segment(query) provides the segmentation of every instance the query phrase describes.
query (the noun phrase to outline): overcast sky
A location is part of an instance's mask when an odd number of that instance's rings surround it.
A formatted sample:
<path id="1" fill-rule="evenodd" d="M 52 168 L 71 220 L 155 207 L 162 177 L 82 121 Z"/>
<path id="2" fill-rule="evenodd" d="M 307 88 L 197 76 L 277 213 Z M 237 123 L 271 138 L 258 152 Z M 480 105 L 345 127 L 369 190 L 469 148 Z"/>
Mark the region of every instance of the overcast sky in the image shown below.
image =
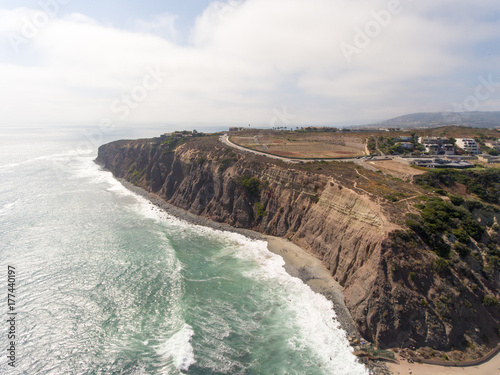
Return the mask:
<path id="1" fill-rule="evenodd" d="M 256 0 L 216 2 L 207 0 L 175 0 L 152 1 L 125 0 L 72 0 L 0 1 L 0 126 L 23 124 L 122 122 L 156 122 L 206 124 L 248 124 L 264 126 L 290 126 L 310 124 L 364 123 L 415 112 L 459 110 L 500 110 L 500 2 L 496 0 L 388 0 Z"/>

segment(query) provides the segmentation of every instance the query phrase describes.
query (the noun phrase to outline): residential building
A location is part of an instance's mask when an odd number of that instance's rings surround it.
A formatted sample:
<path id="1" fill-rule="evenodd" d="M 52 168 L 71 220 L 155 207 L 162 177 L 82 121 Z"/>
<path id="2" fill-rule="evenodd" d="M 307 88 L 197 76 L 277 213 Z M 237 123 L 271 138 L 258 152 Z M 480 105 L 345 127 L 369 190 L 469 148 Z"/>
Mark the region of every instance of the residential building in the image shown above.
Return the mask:
<path id="1" fill-rule="evenodd" d="M 496 156 L 495 157 L 490 155 L 481 155 L 479 156 L 478 157 L 478 161 L 484 163 L 500 163 L 500 157 Z"/>
<path id="2" fill-rule="evenodd" d="M 482 153 L 479 149 L 478 145 L 474 139 L 466 138 L 459 138 L 457 139 L 456 140 L 456 145 L 465 151 L 473 155 L 476 155 Z"/>
<path id="3" fill-rule="evenodd" d="M 475 166 L 469 162 L 463 161 L 455 161 L 437 158 L 431 159 L 417 159 L 412 162 L 413 165 L 429 168 L 453 168 L 462 169 L 471 168 Z"/>
<path id="4" fill-rule="evenodd" d="M 426 152 L 437 154 L 454 155 L 455 151 L 454 150 L 454 145 L 450 142 L 448 138 L 432 137 L 419 137 L 418 142 L 422 144 L 425 148 Z"/>
<path id="5" fill-rule="evenodd" d="M 407 149 L 413 149 L 414 145 L 412 142 L 400 142 L 398 143 L 402 148 Z"/>
<path id="6" fill-rule="evenodd" d="M 487 146 L 495 150 L 500 152 L 500 140 L 496 140 L 498 141 L 487 143 L 486 142 L 486 146 Z"/>
<path id="7" fill-rule="evenodd" d="M 409 142 L 413 141 L 413 137 L 411 136 L 402 136 L 394 138 L 394 141 L 399 142 Z"/>
<path id="8" fill-rule="evenodd" d="M 454 155 L 455 153 L 455 149 L 453 144 L 449 143 L 445 144 L 442 144 L 442 149 L 444 149 L 445 153 L 445 155 Z"/>

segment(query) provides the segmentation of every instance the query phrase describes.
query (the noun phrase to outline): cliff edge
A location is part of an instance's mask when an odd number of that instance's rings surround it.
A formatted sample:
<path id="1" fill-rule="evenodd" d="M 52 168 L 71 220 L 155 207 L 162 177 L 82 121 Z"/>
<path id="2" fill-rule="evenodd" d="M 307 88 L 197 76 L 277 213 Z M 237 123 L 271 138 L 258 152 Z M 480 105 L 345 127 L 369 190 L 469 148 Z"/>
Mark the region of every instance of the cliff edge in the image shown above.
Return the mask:
<path id="1" fill-rule="evenodd" d="M 362 336 L 382 348 L 426 348 L 449 351 L 456 349 L 477 357 L 499 341 L 500 312 L 497 304 L 499 285 L 498 267 L 489 273 L 470 265 L 453 251 L 446 261 L 446 269 L 439 268 L 441 256 L 413 230 L 405 224 L 405 213 L 417 215 L 419 211 L 414 206 L 428 195 L 420 186 L 366 170 L 352 163 L 319 163 L 291 164 L 237 151 L 222 144 L 215 135 L 196 138 L 161 138 L 113 142 L 100 147 L 96 161 L 115 175 L 162 197 L 166 202 L 195 214 L 234 226 L 289 239 L 321 260 L 344 289 L 345 302 Z M 481 214 L 491 236 L 498 242 L 498 217 L 483 210 Z M 484 303 L 486 298 L 492 298 L 490 303 Z"/>

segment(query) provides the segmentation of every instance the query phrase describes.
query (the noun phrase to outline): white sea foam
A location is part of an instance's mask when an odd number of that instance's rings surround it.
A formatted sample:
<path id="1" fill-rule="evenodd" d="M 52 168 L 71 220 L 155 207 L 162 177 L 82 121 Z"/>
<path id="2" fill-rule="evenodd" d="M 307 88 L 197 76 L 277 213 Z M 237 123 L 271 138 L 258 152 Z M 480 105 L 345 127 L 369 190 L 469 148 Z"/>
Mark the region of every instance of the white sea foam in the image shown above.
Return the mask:
<path id="1" fill-rule="evenodd" d="M 193 329 L 189 324 L 184 324 L 184 326 L 177 332 L 170 337 L 165 343 L 161 344 L 157 350 L 157 353 L 163 357 L 168 362 L 173 361 L 174 366 L 181 371 L 185 371 L 189 369 L 189 367 L 195 363 L 193 348 L 191 344 L 192 337 L 195 335 Z"/>
<path id="2" fill-rule="evenodd" d="M 279 256 L 270 252 L 267 248 L 267 243 L 263 241 L 256 241 L 234 233 L 222 233 L 229 243 L 239 243 L 234 248 L 234 256 L 242 259 L 255 261 L 259 267 L 247 272 L 246 276 L 260 281 L 267 280 L 280 285 L 283 289 L 289 314 L 294 320 L 293 325 L 298 327 L 300 334 L 288 342 L 292 349 L 310 348 L 319 358 L 321 367 L 328 373 L 339 373 L 352 375 L 357 374 L 368 374 L 368 370 L 357 361 L 348 342 L 345 331 L 340 327 L 333 309 L 333 304 L 323 296 L 314 292 L 298 278 L 291 277 L 284 269 L 284 260 Z"/>
<path id="3" fill-rule="evenodd" d="M 0 215 L 3 215 L 9 212 L 13 209 L 17 202 L 17 199 L 16 201 L 7 203 L 8 204 L 3 205 L 0 209 Z"/>

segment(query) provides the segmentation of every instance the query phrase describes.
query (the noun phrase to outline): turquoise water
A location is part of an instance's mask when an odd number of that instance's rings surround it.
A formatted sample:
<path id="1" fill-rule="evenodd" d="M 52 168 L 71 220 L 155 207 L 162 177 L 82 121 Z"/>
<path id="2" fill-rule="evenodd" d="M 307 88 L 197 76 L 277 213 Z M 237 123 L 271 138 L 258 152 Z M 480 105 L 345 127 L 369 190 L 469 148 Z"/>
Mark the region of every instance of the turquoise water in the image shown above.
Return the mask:
<path id="1" fill-rule="evenodd" d="M 170 216 L 125 188 L 108 173 L 95 166 L 96 147 L 85 149 L 77 145 L 83 132 L 75 129 L 59 129 L 53 132 L 13 129 L 3 132 L 0 141 L 0 280 L 7 285 L 7 265 L 16 266 L 16 368 L 9 368 L 5 354 L 0 357 L 0 371 L 14 374 L 365 374 L 367 370 L 355 360 L 343 331 L 339 328 L 330 302 L 284 272 L 282 259 L 267 251 L 266 242 L 252 240 L 242 236 L 193 225 Z M 2 322 L 7 320 L 7 288 L 3 286 L 1 298 Z M 8 326 L 0 324 L 0 335 L 6 338 Z M 6 352 L 6 342 L 2 340 L 2 354 Z"/>

